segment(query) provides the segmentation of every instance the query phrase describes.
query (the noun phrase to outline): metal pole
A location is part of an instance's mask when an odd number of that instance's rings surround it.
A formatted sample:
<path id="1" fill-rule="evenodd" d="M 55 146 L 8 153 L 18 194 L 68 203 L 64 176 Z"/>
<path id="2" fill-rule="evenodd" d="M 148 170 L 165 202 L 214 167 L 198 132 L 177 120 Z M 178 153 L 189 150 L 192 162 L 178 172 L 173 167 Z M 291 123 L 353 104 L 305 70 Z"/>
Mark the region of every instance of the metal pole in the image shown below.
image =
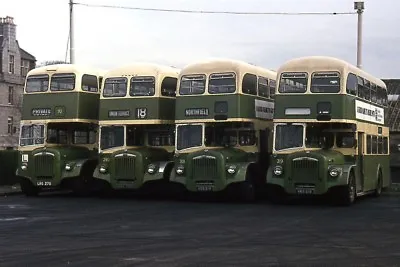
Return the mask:
<path id="1" fill-rule="evenodd" d="M 362 16 L 364 9 L 364 2 L 354 2 L 354 9 L 357 10 L 358 16 L 357 38 L 357 66 L 358 68 L 362 68 Z"/>
<path id="2" fill-rule="evenodd" d="M 73 0 L 69 0 L 70 12 L 70 35 L 70 46 L 69 44 L 70 52 L 70 64 L 74 64 L 75 62 L 75 53 L 74 48 L 75 50 L 74 43 L 73 26 L 73 4 L 74 6 Z"/>

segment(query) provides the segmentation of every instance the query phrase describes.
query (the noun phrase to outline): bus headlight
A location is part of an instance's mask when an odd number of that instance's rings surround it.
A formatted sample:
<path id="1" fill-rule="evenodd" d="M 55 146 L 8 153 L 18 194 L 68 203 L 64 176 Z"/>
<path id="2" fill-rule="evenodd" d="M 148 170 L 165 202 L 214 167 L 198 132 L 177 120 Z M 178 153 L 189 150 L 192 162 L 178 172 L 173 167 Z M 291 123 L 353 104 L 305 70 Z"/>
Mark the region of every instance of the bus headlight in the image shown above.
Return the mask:
<path id="1" fill-rule="evenodd" d="M 184 172 L 184 167 L 182 166 L 178 166 L 176 170 L 176 172 L 178 175 L 182 175 Z"/>
<path id="2" fill-rule="evenodd" d="M 333 168 L 329 170 L 329 174 L 331 177 L 335 177 L 339 176 L 341 172 L 341 168 Z"/>
<path id="3" fill-rule="evenodd" d="M 283 170 L 282 166 L 275 166 L 273 170 L 274 174 L 277 176 L 279 176 L 283 174 Z"/>
<path id="4" fill-rule="evenodd" d="M 147 170 L 148 173 L 150 174 L 154 174 L 156 171 L 156 167 L 157 169 L 156 165 L 152 164 L 149 164 Z"/>
<path id="5" fill-rule="evenodd" d="M 101 166 L 99 169 L 99 172 L 104 174 L 104 172 L 105 174 L 107 170 L 105 166 Z"/>
<path id="6" fill-rule="evenodd" d="M 227 168 L 227 172 L 230 174 L 234 174 L 236 171 L 236 166 L 235 165 L 231 165 Z"/>
<path id="7" fill-rule="evenodd" d="M 22 169 L 23 171 L 27 170 L 28 167 L 27 164 L 23 164 L 21 167 L 21 171 Z"/>
<path id="8" fill-rule="evenodd" d="M 72 170 L 72 168 L 71 164 L 67 163 L 65 166 L 65 170 L 68 171 Z"/>

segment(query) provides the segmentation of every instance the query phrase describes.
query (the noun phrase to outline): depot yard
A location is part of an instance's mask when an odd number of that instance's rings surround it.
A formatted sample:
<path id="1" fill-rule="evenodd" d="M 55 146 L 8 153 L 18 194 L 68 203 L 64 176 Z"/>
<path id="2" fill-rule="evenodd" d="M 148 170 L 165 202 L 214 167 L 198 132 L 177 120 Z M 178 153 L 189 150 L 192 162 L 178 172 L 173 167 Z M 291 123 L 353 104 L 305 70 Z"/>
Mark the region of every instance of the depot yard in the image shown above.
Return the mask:
<path id="1" fill-rule="evenodd" d="M 352 266 L 357 265 L 394 266 L 400 262 L 400 242 L 399 238 L 400 202 L 397 196 L 384 195 L 379 198 L 367 197 L 361 198 L 353 207 L 338 207 L 311 200 L 296 201 L 288 205 L 272 205 L 267 202 L 248 204 L 225 202 L 213 202 L 175 201 L 164 199 L 144 199 L 128 197 L 100 198 L 79 198 L 69 194 L 48 193 L 36 198 L 29 198 L 19 195 L 2 197 L 0 203 L 0 266 L 132 266 L 326 266 Z"/>

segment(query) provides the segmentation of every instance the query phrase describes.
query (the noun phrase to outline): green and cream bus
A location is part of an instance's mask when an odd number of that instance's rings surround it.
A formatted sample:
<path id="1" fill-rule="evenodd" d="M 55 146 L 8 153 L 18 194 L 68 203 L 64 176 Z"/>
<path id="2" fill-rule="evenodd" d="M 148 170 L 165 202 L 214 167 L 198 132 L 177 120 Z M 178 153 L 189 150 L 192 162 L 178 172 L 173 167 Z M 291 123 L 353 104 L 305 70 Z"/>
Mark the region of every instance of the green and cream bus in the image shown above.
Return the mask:
<path id="1" fill-rule="evenodd" d="M 379 196 L 383 188 L 388 187 L 390 183 L 389 152 L 389 129 L 385 121 L 385 114 L 387 107 L 387 92 L 385 83 L 364 71 L 342 60 L 330 57 L 313 56 L 293 59 L 279 67 L 277 79 L 276 107 L 274 117 L 274 140 L 272 161 L 267 175 L 268 195 L 275 201 L 281 201 L 291 195 L 331 195 L 339 204 L 350 205 L 359 196 L 371 193 Z"/>
<path id="2" fill-rule="evenodd" d="M 175 129 L 174 124 L 176 90 L 179 70 L 172 67 L 148 63 L 138 63 L 117 68 L 105 74 L 102 87 L 102 93 L 100 99 L 100 156 L 99 163 L 94 173 L 97 183 L 97 189 L 104 190 L 134 190 L 148 188 L 159 188 L 167 184 L 169 176 L 173 166 L 173 156 L 175 139 L 174 134 Z"/>
<path id="3" fill-rule="evenodd" d="M 71 189 L 80 194 L 85 192 L 89 189 L 94 169 L 97 164 L 97 134 L 98 120 L 99 88 L 102 72 L 92 68 L 70 64 L 60 64 L 41 67 L 31 70 L 27 75 L 23 96 L 22 114 L 20 130 L 19 150 L 20 156 L 19 164 L 16 174 L 20 178 L 22 191 L 28 196 L 36 195 L 44 188 Z"/>
<path id="4" fill-rule="evenodd" d="M 193 63 L 183 68 L 180 74 L 176 103 L 175 121 L 176 125 L 175 165 L 170 180 L 175 186 L 181 188 L 188 193 L 225 193 L 243 200 L 253 200 L 257 192 L 265 186 L 265 176 L 271 151 L 273 118 L 276 72 L 252 65 L 241 61 L 226 59 L 211 59 Z"/>

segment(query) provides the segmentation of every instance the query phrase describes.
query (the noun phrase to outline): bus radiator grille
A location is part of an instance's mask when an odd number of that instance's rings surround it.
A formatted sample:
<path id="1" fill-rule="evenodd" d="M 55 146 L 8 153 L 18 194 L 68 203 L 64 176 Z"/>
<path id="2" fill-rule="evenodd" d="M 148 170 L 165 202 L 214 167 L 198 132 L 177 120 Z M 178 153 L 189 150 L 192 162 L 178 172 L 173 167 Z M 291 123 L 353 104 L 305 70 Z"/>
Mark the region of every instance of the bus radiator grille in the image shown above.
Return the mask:
<path id="1" fill-rule="evenodd" d="M 36 155 L 34 158 L 34 166 L 35 174 L 36 178 L 41 179 L 52 179 L 54 176 L 54 156 L 45 154 L 46 155 Z"/>
<path id="2" fill-rule="evenodd" d="M 115 157 L 115 179 L 118 180 L 134 180 L 135 178 L 135 172 L 134 174 L 135 168 L 135 159 L 134 157 L 126 156 L 118 156 L 120 157 Z"/>
<path id="3" fill-rule="evenodd" d="M 212 156 L 206 156 L 202 155 L 204 156 L 200 156 L 193 158 L 192 171 L 192 178 L 196 180 L 215 179 L 218 177 L 217 174 L 218 171 L 217 162 L 216 158 Z"/>
<path id="4" fill-rule="evenodd" d="M 292 160 L 292 176 L 294 181 L 299 182 L 313 182 L 318 180 L 319 172 L 319 167 L 318 160 L 313 158 L 297 158 Z"/>

